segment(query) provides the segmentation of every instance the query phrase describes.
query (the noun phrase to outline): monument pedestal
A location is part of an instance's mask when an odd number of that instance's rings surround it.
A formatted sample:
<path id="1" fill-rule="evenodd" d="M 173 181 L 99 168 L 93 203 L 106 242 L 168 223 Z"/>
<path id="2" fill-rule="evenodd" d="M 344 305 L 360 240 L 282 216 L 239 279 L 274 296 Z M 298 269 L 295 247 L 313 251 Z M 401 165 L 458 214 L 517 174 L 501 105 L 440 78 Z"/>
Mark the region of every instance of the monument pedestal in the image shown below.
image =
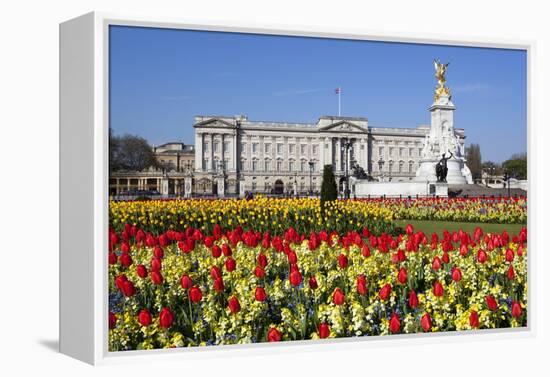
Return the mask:
<path id="1" fill-rule="evenodd" d="M 161 180 L 161 189 L 160 191 L 161 195 L 166 196 L 170 195 L 169 194 L 169 179 L 165 177 L 164 176 Z"/>
<path id="2" fill-rule="evenodd" d="M 219 176 L 216 178 L 217 182 L 217 196 L 221 198 L 224 198 L 225 196 L 225 177 L 223 176 Z"/>
<path id="3" fill-rule="evenodd" d="M 192 189 L 193 185 L 192 184 L 192 177 L 188 177 L 190 176 L 184 178 L 184 194 L 185 198 L 191 198 L 192 194 Z"/>

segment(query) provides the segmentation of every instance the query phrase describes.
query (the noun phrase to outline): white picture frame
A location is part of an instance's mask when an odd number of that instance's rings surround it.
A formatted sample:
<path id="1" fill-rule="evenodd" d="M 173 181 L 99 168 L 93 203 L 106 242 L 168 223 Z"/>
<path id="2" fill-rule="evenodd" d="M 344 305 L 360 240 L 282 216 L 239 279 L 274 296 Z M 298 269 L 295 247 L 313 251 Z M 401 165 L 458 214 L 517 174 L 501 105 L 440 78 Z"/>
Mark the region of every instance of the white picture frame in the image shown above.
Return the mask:
<path id="1" fill-rule="evenodd" d="M 109 352 L 107 348 L 108 324 L 107 273 L 108 175 L 108 78 L 108 31 L 110 25 L 121 25 L 166 28 L 339 38 L 363 40 L 420 43 L 498 48 L 521 49 L 527 51 L 528 73 L 528 154 L 530 161 L 533 155 L 532 96 L 532 68 L 535 45 L 533 41 L 429 36 L 416 33 L 399 34 L 340 28 L 318 28 L 282 25 L 260 25 L 252 23 L 215 23 L 198 20 L 182 20 L 154 17 L 148 18 L 93 12 L 60 24 L 60 352 L 91 364 L 105 364 L 152 358 L 212 357 L 240 355 L 259 355 L 273 352 L 324 351 L 335 348 L 388 346 L 396 342 L 457 342 L 477 340 L 481 337 L 492 339 L 507 337 L 533 337 L 536 320 L 534 316 L 536 303 L 532 301 L 535 269 L 531 268 L 536 257 L 534 252 L 530 252 L 528 265 L 529 295 L 528 328 L 487 330 L 475 332 L 403 335 L 388 337 L 371 337 L 340 339 L 328 341 L 300 341 L 277 344 L 260 344 L 143 351 Z M 531 173 L 533 167 L 529 164 L 529 191 L 531 199 L 536 179 Z M 531 229 L 532 208 L 528 215 L 528 229 Z"/>

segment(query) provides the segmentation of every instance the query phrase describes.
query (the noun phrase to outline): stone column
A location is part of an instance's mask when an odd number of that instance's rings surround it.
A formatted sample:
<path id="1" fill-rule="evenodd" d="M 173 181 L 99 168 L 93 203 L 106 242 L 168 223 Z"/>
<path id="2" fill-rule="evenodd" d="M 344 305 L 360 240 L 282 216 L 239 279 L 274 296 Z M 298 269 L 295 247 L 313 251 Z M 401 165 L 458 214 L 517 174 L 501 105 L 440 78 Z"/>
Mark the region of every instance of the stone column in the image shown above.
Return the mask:
<path id="1" fill-rule="evenodd" d="M 190 176 L 186 176 L 184 180 L 184 194 L 186 198 L 190 198 L 192 194 L 192 177 Z"/>
<path id="2" fill-rule="evenodd" d="M 338 171 L 338 172 L 342 170 L 342 166 L 341 159 L 342 158 L 341 143 L 340 138 L 336 138 L 335 155 L 336 171 Z"/>
<path id="3" fill-rule="evenodd" d="M 213 171 L 215 167 L 214 164 L 214 134 L 212 133 L 209 134 L 210 140 L 210 156 L 208 169 L 211 171 Z"/>
<path id="4" fill-rule="evenodd" d="M 323 171 L 325 162 L 325 142 L 326 138 L 319 138 L 318 149 L 319 147 L 319 162 L 318 171 L 321 172 Z"/>
<path id="5" fill-rule="evenodd" d="M 236 172 L 238 172 L 238 163 L 239 153 L 240 143 L 238 143 L 238 134 L 236 129 L 232 139 L 232 145 L 233 151 L 232 155 L 233 159 L 232 164 L 232 169 Z"/>
<path id="6" fill-rule="evenodd" d="M 197 132 L 195 138 L 196 142 L 195 149 L 195 170 L 198 171 L 202 171 L 204 167 L 203 165 L 204 157 L 203 153 L 204 139 L 203 135 L 204 135 L 201 131 L 201 133 Z"/>

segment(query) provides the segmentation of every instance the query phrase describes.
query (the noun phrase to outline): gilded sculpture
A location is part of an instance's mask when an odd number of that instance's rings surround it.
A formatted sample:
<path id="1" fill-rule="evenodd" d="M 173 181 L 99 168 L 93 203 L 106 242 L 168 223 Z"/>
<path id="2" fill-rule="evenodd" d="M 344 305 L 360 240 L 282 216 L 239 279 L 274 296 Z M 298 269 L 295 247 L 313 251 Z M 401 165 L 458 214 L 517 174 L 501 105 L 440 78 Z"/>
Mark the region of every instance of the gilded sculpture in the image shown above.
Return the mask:
<path id="1" fill-rule="evenodd" d="M 445 74 L 449 63 L 443 64 L 438 59 L 434 59 L 434 66 L 436 71 L 435 76 L 438 82 L 438 84 L 435 91 L 434 98 L 435 101 L 438 101 L 441 96 L 445 96 L 451 99 L 451 94 L 449 88 L 445 86 L 446 81 Z"/>

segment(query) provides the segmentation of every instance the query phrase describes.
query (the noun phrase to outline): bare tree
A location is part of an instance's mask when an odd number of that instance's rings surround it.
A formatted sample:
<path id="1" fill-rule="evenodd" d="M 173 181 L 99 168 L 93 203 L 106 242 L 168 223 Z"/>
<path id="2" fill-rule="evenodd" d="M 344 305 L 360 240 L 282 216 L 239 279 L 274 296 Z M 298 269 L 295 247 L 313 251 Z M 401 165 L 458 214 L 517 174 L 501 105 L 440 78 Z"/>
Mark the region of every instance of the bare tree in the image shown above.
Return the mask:
<path id="1" fill-rule="evenodd" d="M 129 135 L 127 134 L 121 137 L 115 136 L 110 129 L 109 136 L 109 163 L 111 171 L 121 170 L 136 171 L 142 171 L 152 166 L 157 167 L 157 162 L 152 148 L 144 138 L 134 135 Z"/>

